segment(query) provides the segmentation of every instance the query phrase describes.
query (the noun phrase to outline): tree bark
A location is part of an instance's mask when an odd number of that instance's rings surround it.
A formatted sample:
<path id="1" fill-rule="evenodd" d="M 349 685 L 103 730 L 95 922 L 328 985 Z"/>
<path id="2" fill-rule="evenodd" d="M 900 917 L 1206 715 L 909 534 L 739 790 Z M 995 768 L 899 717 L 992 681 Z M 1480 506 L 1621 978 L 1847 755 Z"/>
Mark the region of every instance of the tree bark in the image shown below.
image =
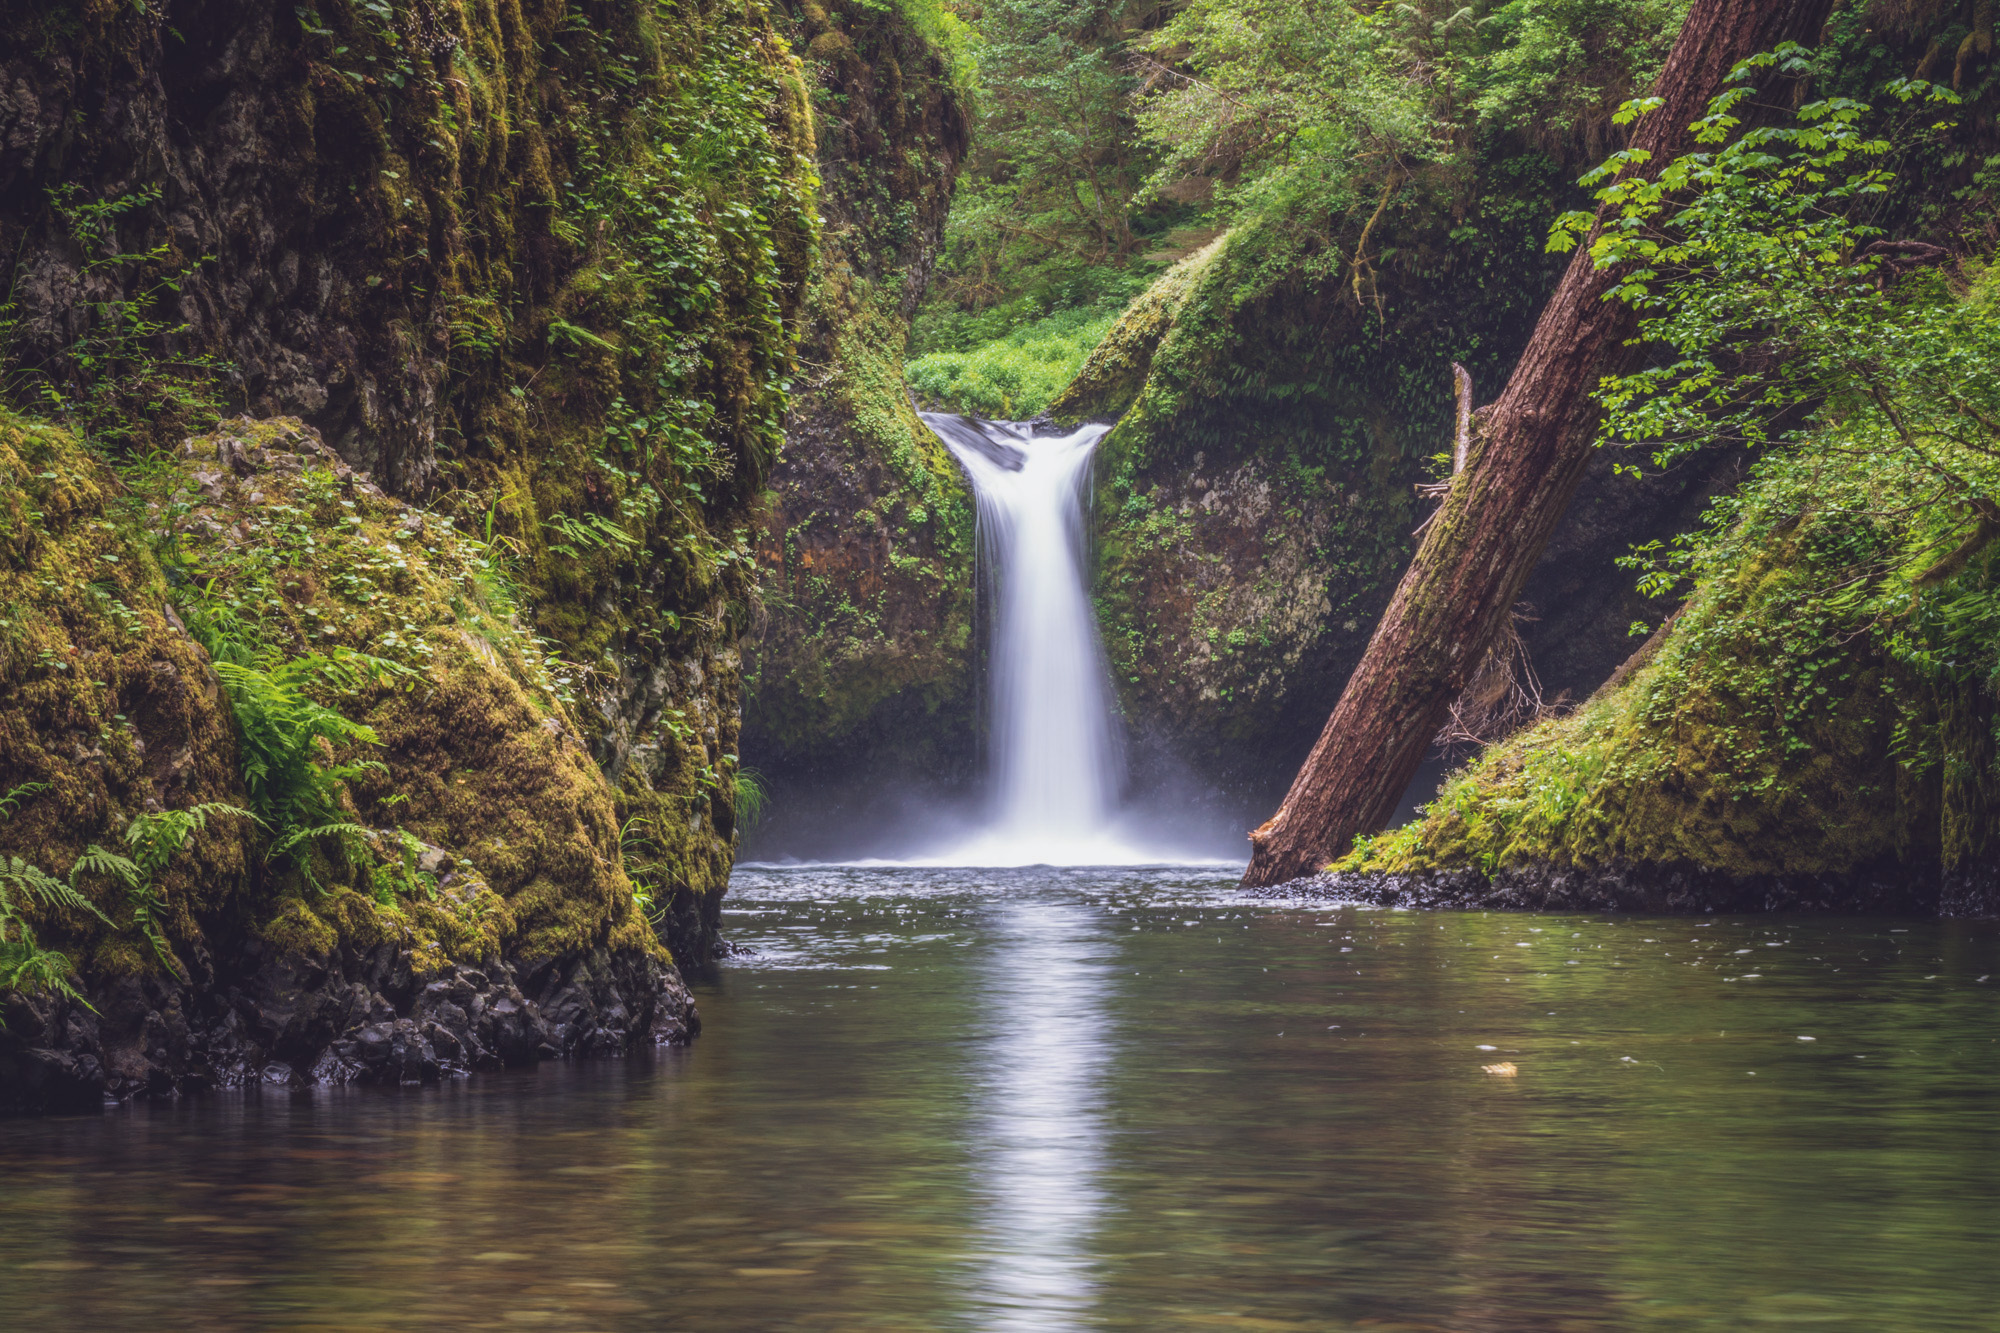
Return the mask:
<path id="1" fill-rule="evenodd" d="M 1450 706 L 1490 647 L 1585 472 L 1600 416 L 1592 394 L 1601 377 L 1624 365 L 1637 318 L 1623 302 L 1603 300 L 1614 278 L 1593 268 L 1586 246 L 1580 246 L 1500 398 L 1484 411 L 1472 457 L 1459 472 L 1318 741 L 1275 816 L 1250 835 L 1254 852 L 1243 885 L 1268 886 L 1315 872 L 1345 850 L 1355 836 L 1384 826 L 1413 777 Z M 1655 89 L 1665 103 L 1638 123 L 1632 145 L 1650 151 L 1655 169 L 1693 146 L 1689 131 L 1736 62 L 1786 41 L 1815 41 L 1832 0 L 1695 0 Z"/>

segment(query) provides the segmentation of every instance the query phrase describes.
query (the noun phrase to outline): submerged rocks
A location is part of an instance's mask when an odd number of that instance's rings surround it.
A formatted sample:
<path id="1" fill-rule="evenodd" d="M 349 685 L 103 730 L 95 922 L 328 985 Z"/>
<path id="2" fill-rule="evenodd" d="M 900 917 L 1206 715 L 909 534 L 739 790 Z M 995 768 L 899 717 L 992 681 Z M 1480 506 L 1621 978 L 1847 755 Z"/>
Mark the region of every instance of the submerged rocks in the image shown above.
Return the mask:
<path id="1" fill-rule="evenodd" d="M 347 1083 L 414 1084 L 574 1055 L 614 1056 L 689 1039 L 700 1027 L 688 987 L 669 963 L 641 950 L 601 948 L 572 959 L 511 963 L 497 959 L 420 975 L 404 949 L 343 950 L 311 961 L 253 945 L 235 960 L 229 977 L 207 986 L 132 977 L 97 994 L 95 1012 L 72 1001 L 9 993 L 3 1010 L 10 1040 L 0 1044 L 0 1114 L 85 1110 L 137 1098 L 274 1083 L 294 1087 Z"/>
<path id="2" fill-rule="evenodd" d="M 1505 867 L 1490 875 L 1465 867 L 1394 872 L 1374 870 L 1329 872 L 1258 891 L 1259 896 L 1425 910 L 1471 909 L 1568 912 L 1608 911 L 1658 915 L 1792 911 L 1834 911 L 1913 915 L 1994 915 L 1991 901 L 1985 910 L 1965 910 L 1974 904 L 1941 898 L 1938 873 L 1889 862 L 1839 873 L 1738 875 L 1692 865 L 1620 862 L 1598 866 L 1580 866 L 1541 862 Z"/>

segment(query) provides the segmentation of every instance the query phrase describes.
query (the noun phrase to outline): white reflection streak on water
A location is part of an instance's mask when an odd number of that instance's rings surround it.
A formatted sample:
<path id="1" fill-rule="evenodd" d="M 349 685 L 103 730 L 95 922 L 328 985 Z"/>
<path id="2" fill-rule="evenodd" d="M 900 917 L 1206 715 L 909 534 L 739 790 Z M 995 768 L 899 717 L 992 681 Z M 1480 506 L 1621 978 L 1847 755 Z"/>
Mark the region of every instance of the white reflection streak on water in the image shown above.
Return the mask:
<path id="1" fill-rule="evenodd" d="M 992 1330 L 1074 1330 L 1096 1299 L 1089 1244 L 1103 1207 L 1100 1180 L 1107 1136 L 1101 1092 L 1110 1053 L 1106 1001 L 1111 972 L 1097 957 L 1104 944 L 1092 910 L 1044 901 L 997 904 L 988 999 L 999 1026 L 987 1048 L 980 1183 L 986 1200 L 984 1263 L 976 1292 L 984 1311 L 976 1326 Z"/>

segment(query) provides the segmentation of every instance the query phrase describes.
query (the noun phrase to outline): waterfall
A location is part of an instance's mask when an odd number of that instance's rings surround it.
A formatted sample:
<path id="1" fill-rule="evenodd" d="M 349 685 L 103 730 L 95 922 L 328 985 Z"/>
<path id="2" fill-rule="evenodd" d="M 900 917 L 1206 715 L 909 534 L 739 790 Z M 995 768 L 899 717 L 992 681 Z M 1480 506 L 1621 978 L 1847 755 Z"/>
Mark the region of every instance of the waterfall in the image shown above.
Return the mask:
<path id="1" fill-rule="evenodd" d="M 1108 671 L 1086 585 L 1086 521 L 1092 452 L 1109 427 L 1094 424 L 1061 436 L 1037 432 L 1031 425 L 926 413 L 923 419 L 960 459 L 976 496 L 979 577 L 990 608 L 991 635 L 988 660 L 990 809 L 986 829 L 950 858 L 962 864 L 1110 864 L 1149 859 L 1118 841 L 1111 829 L 1125 772 Z"/>

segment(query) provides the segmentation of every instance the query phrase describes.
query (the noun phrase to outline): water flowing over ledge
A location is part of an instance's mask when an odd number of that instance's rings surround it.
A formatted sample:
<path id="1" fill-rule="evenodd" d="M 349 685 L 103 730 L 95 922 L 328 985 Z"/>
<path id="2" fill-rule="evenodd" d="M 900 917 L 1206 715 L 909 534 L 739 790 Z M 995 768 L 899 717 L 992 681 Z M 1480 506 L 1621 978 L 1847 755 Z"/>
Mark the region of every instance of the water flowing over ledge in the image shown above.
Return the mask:
<path id="1" fill-rule="evenodd" d="M 976 498 L 978 577 L 991 624 L 987 669 L 989 748 L 987 804 L 983 823 L 948 846 L 906 858 L 902 863 L 943 866 L 1118 865 L 1226 862 L 1171 836 L 1148 835 L 1119 800 L 1126 778 L 1123 738 L 1087 581 L 1087 515 L 1094 450 L 1110 426 L 1092 423 L 1063 434 L 1031 423 L 987 421 L 929 412 L 923 418 L 963 466 Z"/>

